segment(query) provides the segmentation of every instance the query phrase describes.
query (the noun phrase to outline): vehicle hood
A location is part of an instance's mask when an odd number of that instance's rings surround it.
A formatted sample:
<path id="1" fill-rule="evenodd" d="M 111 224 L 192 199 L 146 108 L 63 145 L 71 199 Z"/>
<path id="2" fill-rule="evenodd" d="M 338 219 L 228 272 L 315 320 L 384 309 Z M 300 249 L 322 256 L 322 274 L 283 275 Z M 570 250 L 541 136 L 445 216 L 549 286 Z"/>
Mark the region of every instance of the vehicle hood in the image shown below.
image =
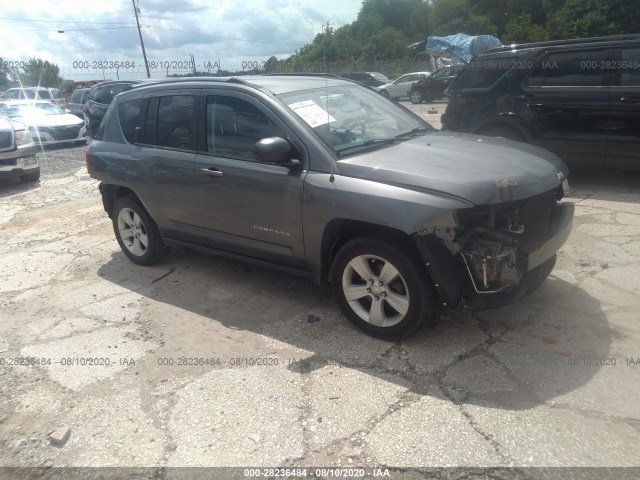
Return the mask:
<path id="1" fill-rule="evenodd" d="M 23 123 L 7 117 L 0 116 L 0 130 L 22 130 L 26 128 L 26 127 Z"/>
<path id="2" fill-rule="evenodd" d="M 13 130 L 13 126 L 12 124 L 7 118 L 0 116 L 0 130 Z"/>
<path id="3" fill-rule="evenodd" d="M 344 159 L 338 162 L 340 174 L 456 198 L 478 205 L 499 203 L 527 198 L 555 188 L 568 176 L 568 170 L 562 161 L 554 154 L 541 148 L 522 143 L 496 138 L 448 132 L 438 132 L 424 135 L 384 148 Z"/>
<path id="4" fill-rule="evenodd" d="M 13 117 L 17 120 L 30 126 L 43 127 L 77 126 L 84 123 L 84 121 L 75 115 L 64 113 L 66 114 L 48 115 L 37 115 L 25 117 L 19 116 Z"/>

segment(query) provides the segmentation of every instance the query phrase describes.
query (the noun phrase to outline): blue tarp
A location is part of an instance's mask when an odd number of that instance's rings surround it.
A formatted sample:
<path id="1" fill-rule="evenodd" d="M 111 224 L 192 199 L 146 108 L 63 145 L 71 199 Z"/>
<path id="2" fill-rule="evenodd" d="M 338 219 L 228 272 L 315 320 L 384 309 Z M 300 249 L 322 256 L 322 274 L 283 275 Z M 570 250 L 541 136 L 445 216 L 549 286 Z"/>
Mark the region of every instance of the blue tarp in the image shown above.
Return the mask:
<path id="1" fill-rule="evenodd" d="M 443 37 L 431 36 L 427 38 L 426 45 L 426 52 L 436 57 L 441 56 L 452 57 L 452 63 L 467 62 L 476 56 L 492 48 L 503 46 L 498 38 L 488 35 L 473 36 L 462 33 Z"/>

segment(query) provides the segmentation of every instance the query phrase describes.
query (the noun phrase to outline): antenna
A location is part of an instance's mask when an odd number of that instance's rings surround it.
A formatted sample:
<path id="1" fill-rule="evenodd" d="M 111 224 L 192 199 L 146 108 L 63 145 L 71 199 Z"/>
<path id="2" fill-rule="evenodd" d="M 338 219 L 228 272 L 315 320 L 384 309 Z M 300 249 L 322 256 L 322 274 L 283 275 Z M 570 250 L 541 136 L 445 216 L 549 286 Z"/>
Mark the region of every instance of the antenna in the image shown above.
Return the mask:
<path id="1" fill-rule="evenodd" d="M 329 131 L 329 139 L 331 138 L 330 129 L 331 129 L 330 124 L 329 104 L 328 81 L 327 75 L 326 54 L 325 40 L 326 34 L 331 24 L 327 21 L 326 25 L 327 26 L 323 25 L 323 61 L 325 84 L 326 105 L 327 117 L 327 127 Z M 330 175 L 329 180 L 333 183 L 335 179 L 333 172 L 332 163 L 330 163 Z"/>

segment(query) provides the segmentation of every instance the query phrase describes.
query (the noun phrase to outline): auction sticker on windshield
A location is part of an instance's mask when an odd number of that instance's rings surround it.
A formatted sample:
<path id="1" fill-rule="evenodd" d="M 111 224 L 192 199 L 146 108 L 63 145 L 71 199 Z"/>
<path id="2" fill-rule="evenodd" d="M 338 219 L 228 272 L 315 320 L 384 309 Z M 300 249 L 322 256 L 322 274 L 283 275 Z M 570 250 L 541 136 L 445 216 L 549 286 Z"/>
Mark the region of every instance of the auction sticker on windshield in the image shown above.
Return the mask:
<path id="1" fill-rule="evenodd" d="M 307 100 L 287 105 L 291 108 L 305 121 L 313 128 L 336 121 L 328 112 L 312 100 Z"/>

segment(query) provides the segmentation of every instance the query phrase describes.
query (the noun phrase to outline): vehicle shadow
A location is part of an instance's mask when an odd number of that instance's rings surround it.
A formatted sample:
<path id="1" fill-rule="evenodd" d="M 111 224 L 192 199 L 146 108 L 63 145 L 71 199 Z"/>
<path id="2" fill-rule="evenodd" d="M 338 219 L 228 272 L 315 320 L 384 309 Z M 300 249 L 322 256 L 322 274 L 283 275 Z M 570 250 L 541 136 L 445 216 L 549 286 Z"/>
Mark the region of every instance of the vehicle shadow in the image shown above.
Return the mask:
<path id="1" fill-rule="evenodd" d="M 575 169 L 570 171 L 569 180 L 570 190 L 569 197 L 575 197 L 579 199 L 588 199 L 611 200 L 628 203 L 638 203 L 638 193 L 640 193 L 640 171 L 600 171 Z"/>
<path id="2" fill-rule="evenodd" d="M 500 309 L 478 313 L 466 311 L 443 315 L 435 327 L 422 329 L 410 339 L 393 343 L 369 337 L 352 326 L 336 307 L 328 288 L 319 287 L 298 277 L 184 249 L 176 249 L 161 265 L 145 268 L 134 265 L 120 252 L 114 252 L 111 259 L 97 270 L 100 277 L 154 301 L 155 309 L 147 309 L 141 321 L 148 322 L 173 341 L 154 353 L 162 357 L 180 356 L 205 357 L 220 351 L 221 345 L 232 346 L 234 356 L 276 354 L 297 356 L 298 360 L 287 363 L 287 368 L 303 373 L 338 364 L 403 385 L 416 394 L 442 396 L 459 403 L 476 403 L 500 409 L 529 409 L 587 385 L 602 367 L 594 365 L 578 369 L 571 358 L 606 356 L 609 352 L 612 334 L 599 302 L 581 289 L 553 276 L 538 290 L 517 304 Z M 242 341 L 261 338 L 262 349 Z M 189 335 L 195 336 L 192 342 L 186 342 Z"/>
<path id="3" fill-rule="evenodd" d="M 23 182 L 18 178 L 14 179 L 0 179 L 0 198 L 2 198 L 29 191 L 40 186 L 40 181 L 32 182 Z"/>

